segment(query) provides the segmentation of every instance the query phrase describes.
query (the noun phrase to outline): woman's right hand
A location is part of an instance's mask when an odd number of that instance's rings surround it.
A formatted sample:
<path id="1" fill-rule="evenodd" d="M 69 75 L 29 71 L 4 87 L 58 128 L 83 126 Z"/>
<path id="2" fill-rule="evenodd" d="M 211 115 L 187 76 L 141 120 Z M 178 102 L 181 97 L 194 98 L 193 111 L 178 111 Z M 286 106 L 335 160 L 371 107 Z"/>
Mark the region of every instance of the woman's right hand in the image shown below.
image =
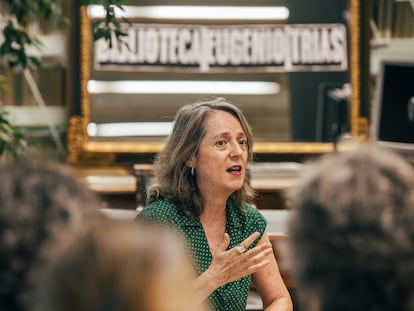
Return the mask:
<path id="1" fill-rule="evenodd" d="M 226 232 L 223 239 L 214 252 L 212 261 L 206 273 L 210 274 L 217 284 L 216 285 L 216 289 L 228 283 L 232 282 L 245 276 L 253 273 L 265 266 L 269 264 L 269 260 L 266 257 L 273 251 L 271 243 L 264 243 L 242 253 L 235 247 L 231 249 L 227 249 L 230 243 L 230 237 Z M 261 235 L 257 232 L 254 232 L 240 244 L 246 249 Z"/>
<path id="2" fill-rule="evenodd" d="M 235 247 L 231 249 L 227 249 L 230 243 L 230 236 L 225 232 L 223 239 L 214 252 L 210 266 L 205 272 L 198 276 L 194 283 L 195 288 L 200 303 L 206 299 L 219 287 L 253 273 L 268 265 L 270 262 L 266 257 L 273 252 L 271 243 L 264 243 L 242 253 Z M 260 235 L 257 231 L 245 239 L 241 244 L 247 249 Z"/>

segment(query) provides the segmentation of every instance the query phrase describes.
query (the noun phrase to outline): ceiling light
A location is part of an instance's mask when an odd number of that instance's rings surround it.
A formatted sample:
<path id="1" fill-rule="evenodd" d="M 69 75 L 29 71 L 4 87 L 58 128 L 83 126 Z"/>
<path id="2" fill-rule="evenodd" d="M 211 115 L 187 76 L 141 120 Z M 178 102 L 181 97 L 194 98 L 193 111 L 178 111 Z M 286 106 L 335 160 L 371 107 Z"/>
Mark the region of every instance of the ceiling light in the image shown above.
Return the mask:
<path id="1" fill-rule="evenodd" d="M 170 134 L 173 126 L 173 122 L 124 122 L 120 123 L 103 123 L 99 124 L 95 123 L 89 123 L 87 127 L 87 132 L 90 137 L 105 137 L 140 136 L 166 136 Z"/>
<path id="2" fill-rule="evenodd" d="M 262 95 L 279 93 L 280 88 L 279 84 L 275 82 L 253 81 L 133 81 L 129 80 L 117 81 L 104 81 L 90 80 L 87 84 L 87 89 L 90 94 L 224 94 Z"/>
<path id="3" fill-rule="evenodd" d="M 265 20 L 269 21 L 274 20 L 286 20 L 289 16 L 289 11 L 287 7 L 283 6 L 123 6 L 124 11 L 114 6 L 115 14 L 126 18 L 138 18 L 161 19 L 207 20 Z M 103 5 L 92 5 L 88 7 L 88 16 L 91 18 L 105 18 L 105 11 Z"/>

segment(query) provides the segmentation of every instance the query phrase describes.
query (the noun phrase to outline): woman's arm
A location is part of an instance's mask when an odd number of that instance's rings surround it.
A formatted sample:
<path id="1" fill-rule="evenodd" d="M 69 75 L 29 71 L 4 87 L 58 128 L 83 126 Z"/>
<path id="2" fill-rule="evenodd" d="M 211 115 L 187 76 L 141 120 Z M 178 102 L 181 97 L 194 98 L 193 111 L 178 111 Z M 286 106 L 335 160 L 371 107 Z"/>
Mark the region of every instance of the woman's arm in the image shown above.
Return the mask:
<path id="1" fill-rule="evenodd" d="M 269 264 L 256 271 L 252 276 L 254 282 L 263 302 L 263 307 L 265 311 L 271 311 L 275 310 L 280 311 L 293 311 L 293 306 L 292 301 L 289 293 L 283 281 L 275 258 L 273 252 L 267 255 L 267 257 Z M 270 243 L 270 240 L 266 231 L 257 245 L 258 246 Z"/>

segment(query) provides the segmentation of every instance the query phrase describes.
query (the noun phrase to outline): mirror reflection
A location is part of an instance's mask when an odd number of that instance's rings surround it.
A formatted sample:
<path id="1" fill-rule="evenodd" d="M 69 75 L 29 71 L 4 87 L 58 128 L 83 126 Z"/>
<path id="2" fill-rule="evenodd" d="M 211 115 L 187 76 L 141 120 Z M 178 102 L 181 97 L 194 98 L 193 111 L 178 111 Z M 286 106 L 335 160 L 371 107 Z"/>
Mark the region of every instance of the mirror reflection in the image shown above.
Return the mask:
<path id="1" fill-rule="evenodd" d="M 221 95 L 241 108 L 248 117 L 249 121 L 253 128 L 258 141 L 290 141 L 289 103 L 286 74 L 260 75 L 250 76 L 250 81 L 238 81 L 236 75 L 216 75 L 217 80 L 210 76 L 208 80 L 197 81 L 198 76 L 191 74 L 185 75 L 184 80 L 176 79 L 177 75 L 162 73 L 163 78 L 168 77 L 172 80 L 155 81 L 141 80 L 131 84 L 127 94 L 118 94 L 119 88 L 113 93 L 91 93 L 91 122 L 101 127 L 105 124 L 112 123 L 112 136 L 120 136 L 127 140 L 134 133 L 141 140 L 159 140 L 169 133 L 169 127 L 175 113 L 183 104 L 193 102 L 209 96 Z M 92 140 L 99 140 L 111 138 L 111 133 L 87 131 Z M 141 87 L 146 88 L 153 87 L 155 93 L 148 94 L 149 90 L 143 90 L 144 94 L 136 94 L 133 90 Z M 89 84 L 91 89 L 100 87 L 108 89 L 110 85 Z M 147 128 L 154 122 L 158 123 L 151 133 Z M 140 132 L 137 122 L 146 125 Z M 176 89 L 181 89 L 183 93 L 175 94 Z M 214 92 L 221 87 L 223 92 Z M 159 79 L 158 75 L 154 75 L 154 79 Z M 124 87 L 128 86 L 128 82 L 124 82 Z M 264 78 L 258 81 L 258 77 Z M 185 94 L 188 90 L 191 94 Z"/>
<path id="2" fill-rule="evenodd" d="M 91 25 L 103 18 L 102 13 L 91 5 L 81 16 L 82 29 L 90 29 L 83 32 L 81 39 L 84 94 L 82 104 L 87 124 L 86 129 L 87 141 L 92 143 L 111 142 L 151 143 L 162 142 L 169 133 L 175 112 L 183 105 L 212 96 L 221 96 L 241 108 L 253 128 L 256 141 L 265 143 L 294 142 L 331 142 L 342 133 L 349 131 L 348 104 L 349 77 L 348 72 L 348 27 L 346 17 L 348 1 L 329 5 L 322 11 L 303 1 L 259 1 L 253 6 L 244 0 L 234 4 L 226 14 L 226 6 L 216 6 L 213 0 L 196 7 L 188 1 L 177 6 L 169 1 L 159 1 L 155 3 L 133 3 L 125 8 L 125 16 L 132 23 L 125 26 L 126 35 L 123 42 L 129 47 L 121 46 L 108 47 L 106 40 L 92 41 Z M 198 13 L 187 13 L 187 9 L 199 9 Z M 235 17 L 228 12 L 242 14 Z M 334 94 L 342 93 L 340 98 Z M 178 6 L 179 12 L 173 13 Z"/>

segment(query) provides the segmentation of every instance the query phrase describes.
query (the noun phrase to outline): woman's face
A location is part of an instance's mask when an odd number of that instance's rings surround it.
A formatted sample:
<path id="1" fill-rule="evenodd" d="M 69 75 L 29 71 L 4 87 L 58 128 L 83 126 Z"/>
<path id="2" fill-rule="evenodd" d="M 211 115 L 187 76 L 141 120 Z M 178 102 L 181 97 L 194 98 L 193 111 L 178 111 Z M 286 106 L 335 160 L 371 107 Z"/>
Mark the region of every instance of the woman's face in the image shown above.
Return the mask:
<path id="1" fill-rule="evenodd" d="M 220 110 L 216 110 L 206 118 L 204 126 L 205 130 L 205 135 L 201 142 L 198 155 L 190 165 L 195 167 L 197 183 L 202 197 L 212 195 L 217 198 L 221 196 L 226 197 L 230 196 L 234 191 L 239 190 L 242 186 L 244 181 L 247 163 L 248 151 L 247 138 L 239 121 L 232 114 Z"/>

